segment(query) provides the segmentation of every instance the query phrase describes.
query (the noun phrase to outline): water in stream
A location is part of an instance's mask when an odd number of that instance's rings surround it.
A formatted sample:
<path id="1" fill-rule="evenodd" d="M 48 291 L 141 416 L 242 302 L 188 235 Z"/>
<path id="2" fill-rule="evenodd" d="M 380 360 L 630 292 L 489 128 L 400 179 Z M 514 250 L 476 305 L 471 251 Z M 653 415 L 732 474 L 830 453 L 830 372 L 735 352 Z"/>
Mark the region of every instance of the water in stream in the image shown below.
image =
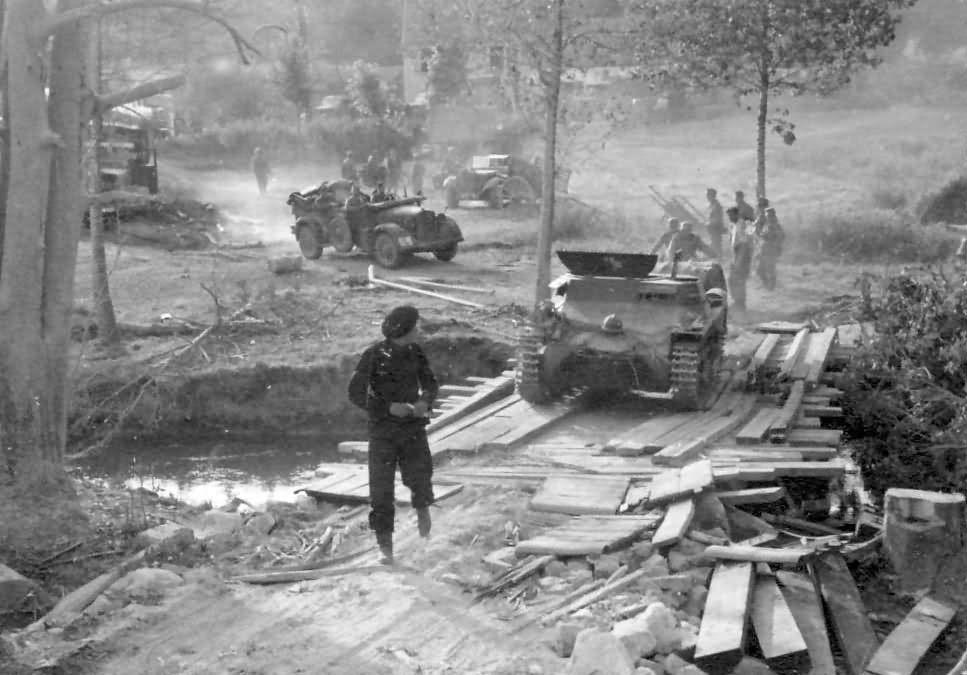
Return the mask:
<path id="1" fill-rule="evenodd" d="M 293 491 L 302 487 L 310 487 L 319 480 L 314 471 L 321 462 L 338 462 L 337 444 L 346 438 L 280 438 L 253 440 L 223 439 L 190 444 L 127 445 L 109 448 L 96 458 L 78 463 L 77 470 L 87 477 L 120 483 L 129 488 L 143 487 L 164 496 L 171 496 L 192 504 L 210 503 L 216 508 L 238 497 L 258 507 L 269 501 L 295 501 Z"/>

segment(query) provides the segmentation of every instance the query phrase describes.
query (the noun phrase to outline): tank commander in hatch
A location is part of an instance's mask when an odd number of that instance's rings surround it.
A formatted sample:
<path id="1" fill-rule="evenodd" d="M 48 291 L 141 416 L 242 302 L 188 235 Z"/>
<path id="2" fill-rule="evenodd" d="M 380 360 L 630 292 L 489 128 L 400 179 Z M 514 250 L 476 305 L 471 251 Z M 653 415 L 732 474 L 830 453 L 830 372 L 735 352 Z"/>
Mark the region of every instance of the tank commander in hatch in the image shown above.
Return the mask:
<path id="1" fill-rule="evenodd" d="M 362 354 L 349 383 L 348 394 L 353 404 L 367 411 L 369 422 L 369 446 L 368 459 L 370 504 L 369 525 L 375 534 L 384 564 L 392 564 L 395 515 L 395 467 L 399 466 L 403 484 L 411 490 L 411 503 L 416 511 L 420 536 L 428 539 L 431 528 L 430 505 L 435 502 L 432 485 L 433 466 L 426 433 L 430 411 L 438 393 L 438 384 L 425 354 L 417 343 L 419 314 L 416 308 L 405 305 L 394 308 L 384 319 L 381 330 L 385 339 L 371 346 Z"/>
<path id="2" fill-rule="evenodd" d="M 680 228 L 680 222 L 678 218 L 671 217 L 667 219 L 668 230 L 660 237 L 649 253 L 653 254 L 657 254 L 661 257 L 665 256 L 668 250 L 668 247 L 674 237 L 678 232 Z"/>

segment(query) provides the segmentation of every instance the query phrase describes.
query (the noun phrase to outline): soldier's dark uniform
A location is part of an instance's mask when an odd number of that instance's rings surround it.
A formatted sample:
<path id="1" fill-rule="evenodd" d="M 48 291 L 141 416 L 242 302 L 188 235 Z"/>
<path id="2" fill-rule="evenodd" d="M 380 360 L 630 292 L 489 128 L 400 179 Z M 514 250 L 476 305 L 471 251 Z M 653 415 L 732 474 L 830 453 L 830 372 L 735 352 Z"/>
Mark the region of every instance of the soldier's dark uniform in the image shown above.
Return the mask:
<path id="1" fill-rule="evenodd" d="M 366 410 L 369 418 L 369 445 L 368 458 L 370 501 L 369 525 L 386 557 L 392 560 L 392 538 L 395 520 L 394 490 L 396 468 L 398 464 L 403 483 L 411 492 L 411 503 L 420 518 L 421 535 L 429 536 L 429 507 L 434 501 L 432 482 L 433 465 L 425 430 L 429 417 L 397 416 L 390 413 L 391 403 L 412 404 L 423 401 L 429 410 L 438 395 L 438 384 L 423 350 L 416 343 L 402 344 L 393 341 L 409 333 L 416 324 L 419 315 L 412 306 L 394 309 L 383 322 L 383 332 L 386 339 L 371 346 L 362 354 L 349 384 L 349 398 L 356 405 Z"/>
<path id="2" fill-rule="evenodd" d="M 715 253 L 715 258 L 721 258 L 722 254 L 722 239 L 726 232 L 723 207 L 717 199 L 717 192 L 711 188 L 707 190 L 707 197 L 709 204 L 709 215 L 707 225 L 707 230 L 710 242 L 709 243 L 711 248 Z"/>

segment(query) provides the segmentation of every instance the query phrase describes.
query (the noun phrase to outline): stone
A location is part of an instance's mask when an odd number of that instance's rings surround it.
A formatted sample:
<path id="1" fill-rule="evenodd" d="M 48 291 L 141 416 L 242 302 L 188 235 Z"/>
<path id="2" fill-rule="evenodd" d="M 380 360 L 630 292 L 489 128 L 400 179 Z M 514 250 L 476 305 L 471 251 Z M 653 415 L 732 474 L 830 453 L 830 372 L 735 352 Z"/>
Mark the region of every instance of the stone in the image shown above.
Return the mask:
<path id="1" fill-rule="evenodd" d="M 501 574 L 509 570 L 515 565 L 518 560 L 514 548 L 505 546 L 491 552 L 482 559 L 483 564 L 491 573 L 496 575 Z"/>
<path id="2" fill-rule="evenodd" d="M 687 667 L 691 664 L 675 654 L 668 654 L 661 663 L 668 675 L 679 675 Z"/>
<path id="3" fill-rule="evenodd" d="M 571 583 L 561 578 L 545 576 L 538 579 L 538 584 L 546 593 L 561 593 L 571 588 Z"/>
<path id="4" fill-rule="evenodd" d="M 764 662 L 756 658 L 745 656 L 733 670 L 731 675 L 774 675 L 774 671 Z"/>
<path id="5" fill-rule="evenodd" d="M 705 671 L 693 664 L 689 664 L 679 672 L 678 675 L 706 675 Z"/>
<path id="6" fill-rule="evenodd" d="M 684 611 L 689 615 L 695 617 L 701 617 L 703 613 L 708 594 L 708 590 L 705 586 L 696 584 L 688 591 L 686 603 L 683 607 Z"/>
<path id="7" fill-rule="evenodd" d="M 593 577 L 595 580 L 600 579 L 606 579 L 616 572 L 618 568 L 623 564 L 617 555 L 603 555 L 591 561 L 593 568 Z"/>
<path id="8" fill-rule="evenodd" d="M 638 668 L 645 668 L 651 670 L 656 675 L 664 675 L 665 669 L 662 664 L 654 660 L 644 658 L 640 658 L 636 664 Z"/>
<path id="9" fill-rule="evenodd" d="M 0 562 L 0 613 L 33 612 L 43 613 L 54 605 L 54 599 L 42 589 L 38 584 Z"/>
<path id="10" fill-rule="evenodd" d="M 634 556 L 642 560 L 646 560 L 651 557 L 654 551 L 654 545 L 649 541 L 639 541 L 633 545 L 630 549 Z"/>
<path id="11" fill-rule="evenodd" d="M 950 494 L 912 489 L 890 488 L 886 493 L 884 500 L 884 532 L 883 547 L 896 575 L 895 592 L 908 595 L 919 595 L 933 588 L 944 561 L 954 559 L 963 551 L 967 513 L 967 502 L 963 494 Z"/>
<path id="12" fill-rule="evenodd" d="M 143 531 L 136 536 L 135 541 L 140 547 L 156 546 L 158 551 L 167 554 L 172 554 L 183 550 L 192 544 L 195 540 L 195 534 L 191 528 L 172 522 L 167 522 Z"/>
<path id="13" fill-rule="evenodd" d="M 646 667 L 638 666 L 634 672 L 634 675 L 657 675 L 653 669 Z"/>
<path id="14" fill-rule="evenodd" d="M 667 559 L 667 564 L 670 571 L 676 573 L 685 571 L 694 565 L 697 559 L 679 551 L 673 549 L 668 552 Z"/>
<path id="15" fill-rule="evenodd" d="M 557 559 L 552 561 L 545 566 L 544 571 L 544 576 L 563 577 L 566 575 L 568 569 L 566 564 L 562 561 Z"/>
<path id="16" fill-rule="evenodd" d="M 731 539 L 731 528 L 724 504 L 712 492 L 706 491 L 695 499 L 695 512 L 692 523 L 693 527 L 707 531 L 717 528 L 722 531 L 727 539 Z"/>
<path id="17" fill-rule="evenodd" d="M 656 652 L 663 654 L 670 654 L 676 652 L 693 649 L 697 643 L 698 631 L 694 626 L 688 623 L 682 623 L 664 634 L 656 643 Z"/>
<path id="18" fill-rule="evenodd" d="M 709 585 L 711 576 L 714 570 L 713 567 L 703 565 L 691 567 L 683 572 L 694 579 L 695 584 L 705 586 Z"/>
<path id="19" fill-rule="evenodd" d="M 168 570 L 157 568 L 139 568 L 129 573 L 110 586 L 106 593 L 113 595 L 123 594 L 136 599 L 148 598 L 159 595 L 163 595 L 165 591 L 184 584 L 182 577 Z"/>
<path id="20" fill-rule="evenodd" d="M 569 573 L 572 574 L 583 572 L 592 572 L 592 564 L 584 557 L 573 557 L 568 559 L 565 563 Z"/>
<path id="21" fill-rule="evenodd" d="M 211 510 L 203 512 L 199 517 L 187 524 L 194 530 L 195 536 L 199 539 L 208 539 L 218 535 L 225 535 L 236 534 L 242 530 L 243 524 L 242 516 L 237 513 L 231 513 L 215 510 Z"/>
<path id="22" fill-rule="evenodd" d="M 643 561 L 639 569 L 645 571 L 643 575 L 647 577 L 666 576 L 669 574 L 669 569 L 668 564 L 664 557 L 657 553 L 653 553 L 651 556 Z"/>
<path id="23" fill-rule="evenodd" d="M 591 581 L 593 577 L 593 572 L 589 569 L 580 569 L 568 573 L 568 578 L 571 580 L 572 584 L 579 585 Z"/>
<path id="24" fill-rule="evenodd" d="M 278 518 L 270 513 L 258 513 L 253 515 L 245 521 L 245 530 L 249 533 L 258 536 L 268 536 L 279 524 Z"/>
<path id="25" fill-rule="evenodd" d="M 577 636 L 568 667 L 565 675 L 634 675 L 635 666 L 626 649 L 618 637 L 611 633 L 592 628 L 581 631 Z"/>
<path id="26" fill-rule="evenodd" d="M 303 261 L 302 256 L 290 255 L 284 255 L 267 258 L 268 269 L 274 274 L 279 275 L 292 273 L 302 269 Z"/>
<path id="27" fill-rule="evenodd" d="M 571 656 L 577 636 L 584 628 L 582 625 L 574 622 L 562 622 L 557 625 L 556 631 L 555 650 L 560 657 L 567 658 Z"/>
<path id="28" fill-rule="evenodd" d="M 618 637 L 624 645 L 633 660 L 649 656 L 654 653 L 657 645 L 657 639 L 651 634 L 642 613 L 631 618 L 622 621 L 616 622 L 612 628 L 612 633 Z"/>
<path id="29" fill-rule="evenodd" d="M 674 640 L 673 632 L 678 624 L 677 618 L 672 610 L 663 603 L 658 602 L 649 606 L 640 616 L 647 626 L 649 631 L 655 638 L 658 645 L 666 644 Z"/>
<path id="30" fill-rule="evenodd" d="M 661 596 L 660 601 L 668 607 L 676 610 L 684 606 L 688 599 L 687 594 L 681 591 L 667 590 Z"/>

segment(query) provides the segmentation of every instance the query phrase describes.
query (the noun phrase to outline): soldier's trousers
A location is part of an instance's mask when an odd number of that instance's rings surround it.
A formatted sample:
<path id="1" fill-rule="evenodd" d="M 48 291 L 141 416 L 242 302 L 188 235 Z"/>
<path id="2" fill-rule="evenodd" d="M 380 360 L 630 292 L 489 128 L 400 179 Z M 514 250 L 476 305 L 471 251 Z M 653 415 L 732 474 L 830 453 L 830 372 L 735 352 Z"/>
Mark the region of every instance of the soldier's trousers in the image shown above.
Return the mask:
<path id="1" fill-rule="evenodd" d="M 746 284 L 751 271 L 752 257 L 752 248 L 748 245 L 741 245 L 733 248 L 733 260 L 730 268 L 728 282 L 728 291 L 733 300 L 736 307 L 742 310 L 746 309 Z"/>
<path id="2" fill-rule="evenodd" d="M 721 260 L 723 255 L 722 243 L 723 235 L 721 232 L 715 232 L 709 231 L 709 245 L 715 255 L 715 257 Z"/>
<path id="3" fill-rule="evenodd" d="M 370 503 L 369 526 L 376 534 L 393 533 L 395 520 L 395 478 L 398 465 L 403 484 L 410 489 L 412 506 L 417 509 L 429 506 L 434 502 L 432 484 L 433 464 L 424 427 L 420 426 L 409 429 L 405 429 L 394 435 L 374 434 L 370 436 L 368 457 Z"/>

